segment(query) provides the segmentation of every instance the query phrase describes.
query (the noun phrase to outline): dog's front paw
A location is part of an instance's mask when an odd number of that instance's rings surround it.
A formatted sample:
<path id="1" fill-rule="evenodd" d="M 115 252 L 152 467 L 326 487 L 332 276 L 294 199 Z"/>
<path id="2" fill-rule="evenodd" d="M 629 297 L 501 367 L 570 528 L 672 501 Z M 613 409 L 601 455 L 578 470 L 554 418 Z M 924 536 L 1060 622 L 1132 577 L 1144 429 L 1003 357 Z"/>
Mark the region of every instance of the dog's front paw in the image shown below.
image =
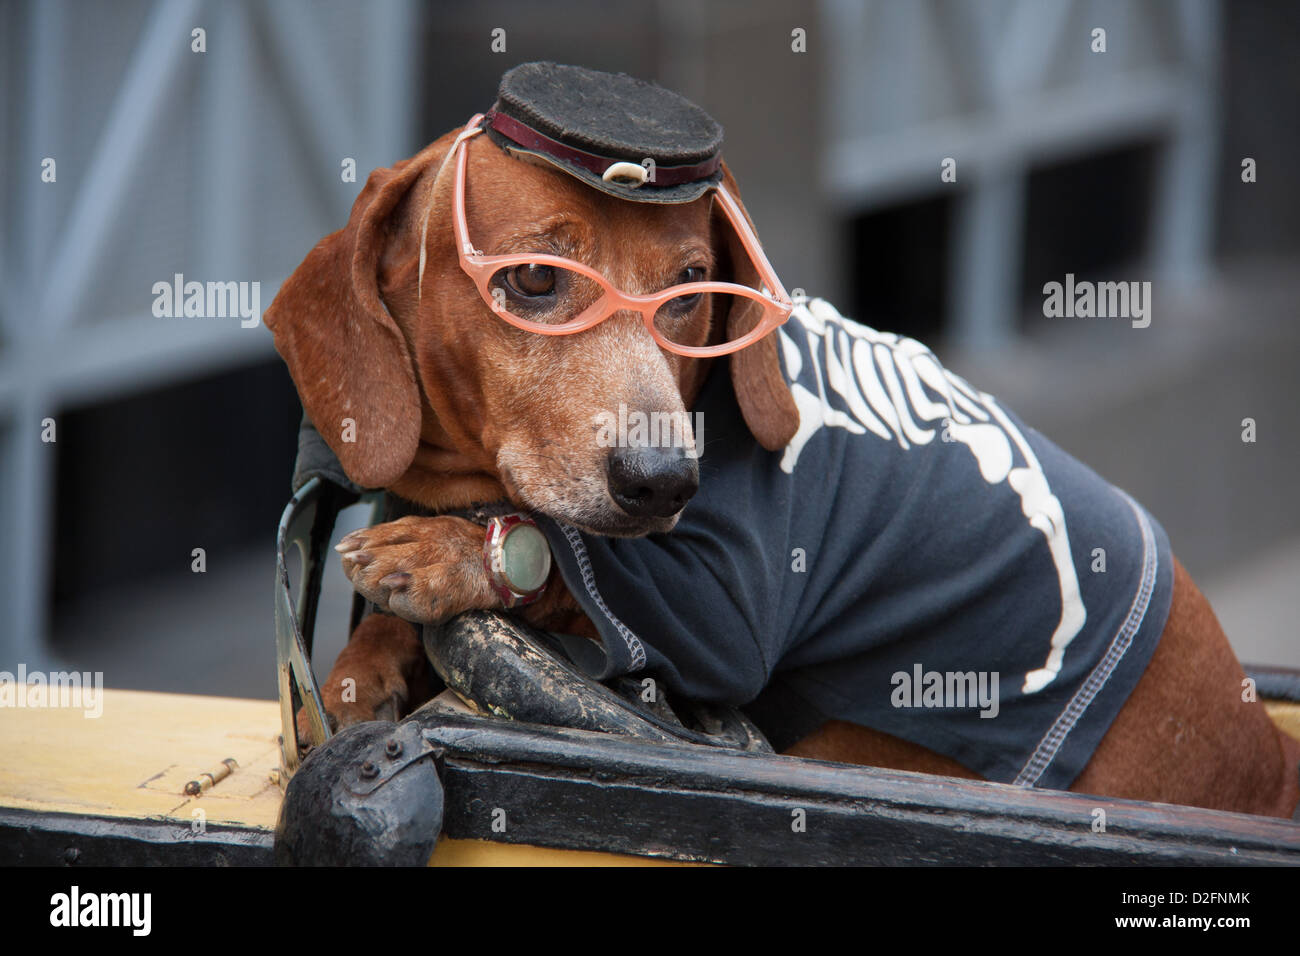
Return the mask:
<path id="1" fill-rule="evenodd" d="M 500 600 L 489 585 L 482 563 L 483 529 L 468 520 L 452 517 L 407 517 L 350 533 L 335 547 L 342 555 L 344 572 L 356 590 L 380 608 L 414 623 L 436 623 L 468 610 L 500 607 Z"/>

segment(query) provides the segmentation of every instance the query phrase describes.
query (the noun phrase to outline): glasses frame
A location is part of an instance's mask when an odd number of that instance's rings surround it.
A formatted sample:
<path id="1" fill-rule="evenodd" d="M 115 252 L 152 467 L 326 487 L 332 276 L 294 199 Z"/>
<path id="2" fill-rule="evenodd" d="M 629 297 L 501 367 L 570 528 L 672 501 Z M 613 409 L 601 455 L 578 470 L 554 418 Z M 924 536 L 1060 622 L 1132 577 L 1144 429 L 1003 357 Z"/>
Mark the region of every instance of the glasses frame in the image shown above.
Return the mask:
<path id="1" fill-rule="evenodd" d="M 600 273 L 579 261 L 548 254 L 485 255 L 470 242 L 465 211 L 465 191 L 468 151 L 463 145 L 481 130 L 482 113 L 471 119 L 454 143 L 446 160 L 450 161 L 456 152 L 455 193 L 453 220 L 461 268 L 475 284 L 489 309 L 513 326 L 542 335 L 567 335 L 585 331 L 620 311 L 638 311 L 653 339 L 665 350 L 689 357 L 713 357 L 733 353 L 763 338 L 786 321 L 794 307 L 739 205 L 720 182 L 713 188 L 717 200 L 737 234 L 764 287 L 761 291 L 731 282 L 705 281 L 679 284 L 650 295 L 631 294 L 617 288 Z M 573 271 L 597 283 L 603 294 L 575 318 L 556 324 L 536 323 L 513 314 L 500 305 L 489 287 L 492 277 L 506 268 L 525 265 L 541 265 Z M 673 298 L 700 293 L 723 293 L 745 297 L 761 305 L 763 316 L 752 330 L 733 342 L 710 346 L 686 346 L 673 343 L 660 333 L 653 320 L 659 308 Z"/>

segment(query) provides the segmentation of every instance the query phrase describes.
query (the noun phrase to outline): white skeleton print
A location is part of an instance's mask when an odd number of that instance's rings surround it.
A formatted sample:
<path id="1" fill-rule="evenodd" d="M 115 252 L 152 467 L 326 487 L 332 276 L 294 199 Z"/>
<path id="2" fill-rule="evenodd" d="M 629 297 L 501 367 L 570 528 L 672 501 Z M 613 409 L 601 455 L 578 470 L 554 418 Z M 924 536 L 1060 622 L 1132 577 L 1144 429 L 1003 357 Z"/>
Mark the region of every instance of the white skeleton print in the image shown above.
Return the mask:
<path id="1" fill-rule="evenodd" d="M 897 441 L 904 450 L 931 443 L 937 431 L 925 423 L 941 423 L 941 440 L 962 443 L 973 454 L 983 479 L 992 486 L 1005 481 L 1020 498 L 1022 511 L 1030 525 L 1045 536 L 1059 581 L 1062 610 L 1044 666 L 1026 673 L 1021 693 L 1033 694 L 1050 684 L 1060 672 L 1065 649 L 1081 629 L 1087 618 L 1071 553 L 1062 505 L 1051 489 L 1033 449 L 991 396 L 974 389 L 960 377 L 943 368 L 927 347 L 912 339 L 876 331 L 841 316 L 828 302 L 818 299 L 797 305 L 792 316 L 797 323 L 778 331 L 794 398 L 801 416 L 799 430 L 784 451 L 781 468 L 791 474 L 807 441 L 822 427 L 841 427 L 857 435 L 869 431 L 886 441 Z M 817 394 L 798 382 L 804 359 L 787 332 L 798 334 L 801 326 L 806 336 Z M 828 389 L 843 398 L 848 412 L 832 407 Z M 1025 464 L 1014 466 L 1013 442 Z M 825 359 L 825 376 L 820 368 L 819 354 Z"/>

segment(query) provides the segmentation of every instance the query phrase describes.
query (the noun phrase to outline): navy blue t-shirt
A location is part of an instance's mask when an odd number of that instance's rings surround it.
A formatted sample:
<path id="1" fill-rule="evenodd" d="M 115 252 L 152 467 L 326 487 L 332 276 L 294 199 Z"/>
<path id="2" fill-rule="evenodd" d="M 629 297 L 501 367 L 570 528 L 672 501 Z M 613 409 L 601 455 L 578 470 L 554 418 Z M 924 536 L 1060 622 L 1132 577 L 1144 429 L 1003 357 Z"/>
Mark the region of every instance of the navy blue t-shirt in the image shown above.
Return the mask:
<path id="1" fill-rule="evenodd" d="M 784 451 L 767 452 L 751 437 L 737 405 L 724 362 L 717 363 L 695 407 L 703 425 L 700 488 L 671 533 L 631 539 L 592 536 L 546 518 L 540 519 L 567 585 L 600 631 L 607 659 L 597 677 L 641 673 L 690 698 L 744 706 L 778 748 L 790 745 L 830 718 L 856 722 L 926 746 L 995 781 L 1064 789 L 1077 777 L 1141 676 L 1166 622 L 1172 592 L 1172 560 L 1165 532 L 1137 503 L 1028 427 L 995 400 L 942 367 L 924 345 L 844 319 L 823 299 L 800 305 L 778 335 L 786 377 L 802 416 L 799 431 Z"/>

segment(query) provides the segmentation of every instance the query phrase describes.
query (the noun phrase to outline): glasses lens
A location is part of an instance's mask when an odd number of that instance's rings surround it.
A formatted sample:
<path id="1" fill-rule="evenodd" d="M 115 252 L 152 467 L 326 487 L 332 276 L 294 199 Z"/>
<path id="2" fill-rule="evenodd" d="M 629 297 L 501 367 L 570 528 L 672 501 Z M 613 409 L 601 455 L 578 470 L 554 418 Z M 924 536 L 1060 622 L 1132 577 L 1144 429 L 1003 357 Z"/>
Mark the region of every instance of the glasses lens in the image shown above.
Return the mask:
<path id="1" fill-rule="evenodd" d="M 526 264 L 505 267 L 493 274 L 489 286 L 494 311 L 509 313 L 519 319 L 540 325 L 557 325 L 572 321 L 580 316 L 600 298 L 602 291 L 598 283 L 578 272 L 551 265 Z"/>
<path id="2" fill-rule="evenodd" d="M 693 293 L 685 292 L 668 300 L 655 313 L 655 327 L 665 339 L 677 345 L 699 347 L 726 344 L 739 339 L 752 330 L 762 318 L 763 311 L 760 303 L 743 295 L 721 292 Z"/>

